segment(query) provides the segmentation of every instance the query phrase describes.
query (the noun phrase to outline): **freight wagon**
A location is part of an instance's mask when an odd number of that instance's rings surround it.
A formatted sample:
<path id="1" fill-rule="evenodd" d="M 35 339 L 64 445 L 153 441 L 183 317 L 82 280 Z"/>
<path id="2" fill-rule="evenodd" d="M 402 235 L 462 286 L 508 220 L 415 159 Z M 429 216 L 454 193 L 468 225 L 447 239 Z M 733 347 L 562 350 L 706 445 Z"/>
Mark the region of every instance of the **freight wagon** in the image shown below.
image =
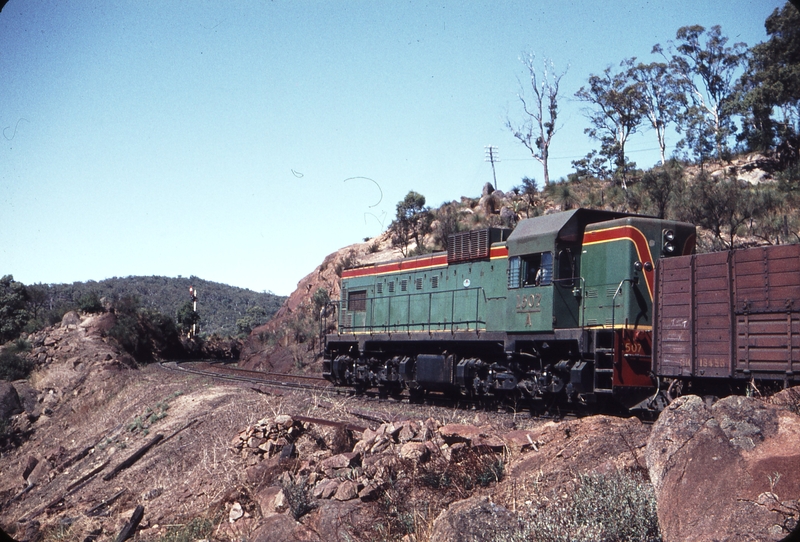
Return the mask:
<path id="1" fill-rule="evenodd" d="M 658 317 L 654 332 L 656 351 L 654 372 L 672 383 L 671 394 L 679 393 L 681 387 L 699 393 L 722 395 L 756 389 L 760 384 L 786 386 L 797 382 L 800 369 L 800 245 L 782 245 L 695 255 L 665 260 L 658 265 L 656 310 Z"/>

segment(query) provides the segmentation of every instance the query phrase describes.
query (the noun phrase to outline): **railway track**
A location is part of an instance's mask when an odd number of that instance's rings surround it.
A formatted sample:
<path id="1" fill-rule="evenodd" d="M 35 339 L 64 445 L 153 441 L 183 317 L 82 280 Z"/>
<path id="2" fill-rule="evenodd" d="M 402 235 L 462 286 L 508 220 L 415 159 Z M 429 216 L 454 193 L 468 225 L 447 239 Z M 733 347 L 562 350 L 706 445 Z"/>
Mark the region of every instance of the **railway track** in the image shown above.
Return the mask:
<path id="1" fill-rule="evenodd" d="M 303 391 L 341 396 L 356 396 L 366 403 L 399 402 L 416 402 L 438 407 L 511 413 L 515 415 L 527 410 L 532 417 L 543 419 L 557 419 L 578 417 L 584 414 L 556 409 L 531 409 L 531 405 L 513 405 L 497 401 L 489 402 L 464 398 L 455 399 L 446 395 L 428 394 L 422 399 L 412 400 L 407 392 L 397 395 L 384 396 L 374 390 L 358 393 L 353 389 L 337 387 L 327 380 L 318 376 L 299 375 L 283 373 L 273 373 L 244 369 L 232 366 L 230 362 L 211 361 L 178 362 L 170 361 L 159 364 L 166 370 L 189 373 L 223 380 L 253 384 L 253 388 L 263 392 L 262 387 Z M 352 414 L 376 423 L 387 421 L 364 415 Z"/>
<path id="2" fill-rule="evenodd" d="M 338 390 L 328 381 L 321 377 L 314 376 L 263 372 L 234 367 L 227 363 L 211 361 L 183 362 L 169 361 L 160 363 L 162 368 L 172 371 L 178 371 L 221 379 L 280 388 L 342 393 L 342 390 Z"/>

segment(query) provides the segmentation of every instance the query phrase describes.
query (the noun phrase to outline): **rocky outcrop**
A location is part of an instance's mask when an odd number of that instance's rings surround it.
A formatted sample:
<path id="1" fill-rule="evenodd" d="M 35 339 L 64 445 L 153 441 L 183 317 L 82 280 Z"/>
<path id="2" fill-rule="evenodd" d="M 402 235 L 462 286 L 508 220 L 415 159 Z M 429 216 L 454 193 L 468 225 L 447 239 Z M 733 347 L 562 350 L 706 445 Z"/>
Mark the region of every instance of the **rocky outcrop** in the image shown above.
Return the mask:
<path id="1" fill-rule="evenodd" d="M 71 311 L 66 313 L 60 323 L 24 337 L 31 349 L 21 354 L 34 369 L 31 379 L 10 383 L 0 381 L 0 418 L 5 426 L 5 431 L 0 432 L 0 447 L 17 446 L 30 435 L 34 424 L 42 416 L 52 416 L 67 395 L 84 397 L 80 392 L 90 374 L 100 371 L 116 370 L 136 364 L 130 356 L 120 352 L 118 347 L 104 339 L 103 334 L 114 321 L 114 314 L 84 315 Z M 50 370 L 53 365 L 58 366 L 57 370 Z"/>
<path id="2" fill-rule="evenodd" d="M 472 497 L 453 504 L 439 515 L 434 523 L 430 539 L 440 542 L 492 542 L 506 538 L 511 539 L 522 530 L 521 520 L 517 515 L 500 505 L 493 503 L 486 497 Z"/>
<path id="3" fill-rule="evenodd" d="M 800 515 L 800 470 L 800 416 L 778 403 L 771 404 L 757 399 L 741 397 L 728 397 L 710 405 L 698 396 L 684 396 L 672 403 L 661 415 L 653 427 L 647 445 L 646 460 L 657 497 L 659 521 L 665 541 L 698 540 L 781 540 L 795 526 Z"/>
<path id="4" fill-rule="evenodd" d="M 23 408 L 18 394 L 16 389 L 10 382 L 0 381 L 0 423 L 8 423 L 11 416 L 23 412 Z"/>
<path id="5" fill-rule="evenodd" d="M 573 490 L 577 472 L 616 472 L 620 470 L 642 468 L 648 428 L 636 419 L 596 416 L 577 421 L 544 423 L 535 429 L 504 431 L 496 425 L 442 424 L 433 419 L 390 422 L 362 430 L 347 451 L 332 452 L 333 433 L 320 434 L 321 427 L 283 415 L 260 420 L 239 433 L 232 444 L 234 450 L 254 469 L 283 473 L 279 475 L 251 477 L 260 485 L 255 497 L 264 516 L 283 514 L 287 519 L 268 521 L 301 537 L 309 537 L 308 528 L 315 533 L 343 532 L 339 539 L 346 539 L 360 528 L 369 529 L 378 513 L 381 521 L 394 521 L 382 516 L 386 503 L 412 508 L 415 498 L 438 503 L 429 525 L 431 540 L 484 540 L 523 532 L 524 515 L 517 506 L 538 506 L 540 497 L 547 498 Z M 292 446 L 298 456 L 290 463 L 283 463 L 281 451 Z M 523 488 L 548 487 L 548 493 L 535 496 L 519 492 Z M 298 524 L 291 517 L 297 510 L 303 514 Z"/>
<path id="6" fill-rule="evenodd" d="M 114 325 L 115 315 L 111 313 L 81 316 L 74 312 L 67 312 L 59 325 L 44 329 L 28 336 L 27 340 L 32 346 L 28 356 L 38 370 L 48 367 L 55 359 L 71 361 L 72 368 L 76 369 L 82 364 L 88 366 L 96 363 L 134 366 L 135 362 L 129 355 L 122 353 L 118 347 L 103 339 L 104 333 Z"/>
<path id="7" fill-rule="evenodd" d="M 351 266 L 401 258 L 400 250 L 391 248 L 390 234 L 386 232 L 380 236 L 368 242 L 353 244 L 328 255 L 318 267 L 299 281 L 297 288 L 269 322 L 254 329 L 245 342 L 241 350 L 239 366 L 250 369 L 283 372 L 295 371 L 297 365 L 306 365 L 315 361 L 318 350 L 315 340 L 320 328 L 312 297 L 320 288 L 326 291 L 330 299 L 339 299 L 341 269 Z M 328 324 L 333 325 L 332 319 Z"/>
<path id="8" fill-rule="evenodd" d="M 305 430 L 305 426 L 302 422 L 298 422 L 286 415 L 281 415 L 274 418 L 265 418 L 248 427 L 237 436 L 232 443 L 232 448 L 246 459 L 254 455 L 257 460 L 270 458 L 283 453 L 288 456 L 294 455 L 293 450 L 289 448 Z"/>

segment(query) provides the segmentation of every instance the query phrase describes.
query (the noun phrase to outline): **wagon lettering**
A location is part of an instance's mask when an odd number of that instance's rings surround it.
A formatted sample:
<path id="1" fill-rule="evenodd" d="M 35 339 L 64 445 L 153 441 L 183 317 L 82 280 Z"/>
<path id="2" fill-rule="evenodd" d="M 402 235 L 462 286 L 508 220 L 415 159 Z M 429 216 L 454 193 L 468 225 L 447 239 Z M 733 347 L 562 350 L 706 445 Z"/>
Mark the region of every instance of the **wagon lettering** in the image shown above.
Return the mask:
<path id="1" fill-rule="evenodd" d="M 698 366 L 702 368 L 725 368 L 726 364 L 724 359 L 720 358 L 698 358 Z"/>

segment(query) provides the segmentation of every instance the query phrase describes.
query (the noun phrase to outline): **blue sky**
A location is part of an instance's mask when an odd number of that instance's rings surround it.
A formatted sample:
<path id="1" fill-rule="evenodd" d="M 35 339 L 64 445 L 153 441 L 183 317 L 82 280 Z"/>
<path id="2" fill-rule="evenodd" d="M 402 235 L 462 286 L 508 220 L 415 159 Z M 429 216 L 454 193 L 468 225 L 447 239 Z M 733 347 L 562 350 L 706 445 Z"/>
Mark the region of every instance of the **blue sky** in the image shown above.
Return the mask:
<path id="1" fill-rule="evenodd" d="M 0 12 L 0 271 L 28 284 L 82 281 L 132 275 L 191 276 L 285 295 L 331 251 L 381 233 L 393 218 L 396 203 L 411 189 L 424 194 L 431 205 L 478 194 L 493 174 L 484 159 L 484 145 L 499 146 L 498 187 L 507 191 L 527 175 L 542 180 L 542 168 L 504 127 L 506 118 L 522 119 L 516 95 L 526 75 L 519 56 L 526 51 L 553 60 L 558 71 L 569 68 L 561 83 L 560 128 L 552 143 L 551 179 L 571 173 L 570 163 L 595 147 L 583 132 L 588 124 L 573 96 L 591 75 L 632 56 L 650 62 L 652 45 L 668 43 L 681 25 L 720 25 L 729 39 L 753 45 L 766 39 L 763 21 L 781 2 L 771 0 L 689 1 L 521 1 L 513 2 L 331 1 L 173 2 L 10 1 Z M 629 143 L 629 157 L 644 168 L 659 162 L 655 134 L 645 131 Z"/>

